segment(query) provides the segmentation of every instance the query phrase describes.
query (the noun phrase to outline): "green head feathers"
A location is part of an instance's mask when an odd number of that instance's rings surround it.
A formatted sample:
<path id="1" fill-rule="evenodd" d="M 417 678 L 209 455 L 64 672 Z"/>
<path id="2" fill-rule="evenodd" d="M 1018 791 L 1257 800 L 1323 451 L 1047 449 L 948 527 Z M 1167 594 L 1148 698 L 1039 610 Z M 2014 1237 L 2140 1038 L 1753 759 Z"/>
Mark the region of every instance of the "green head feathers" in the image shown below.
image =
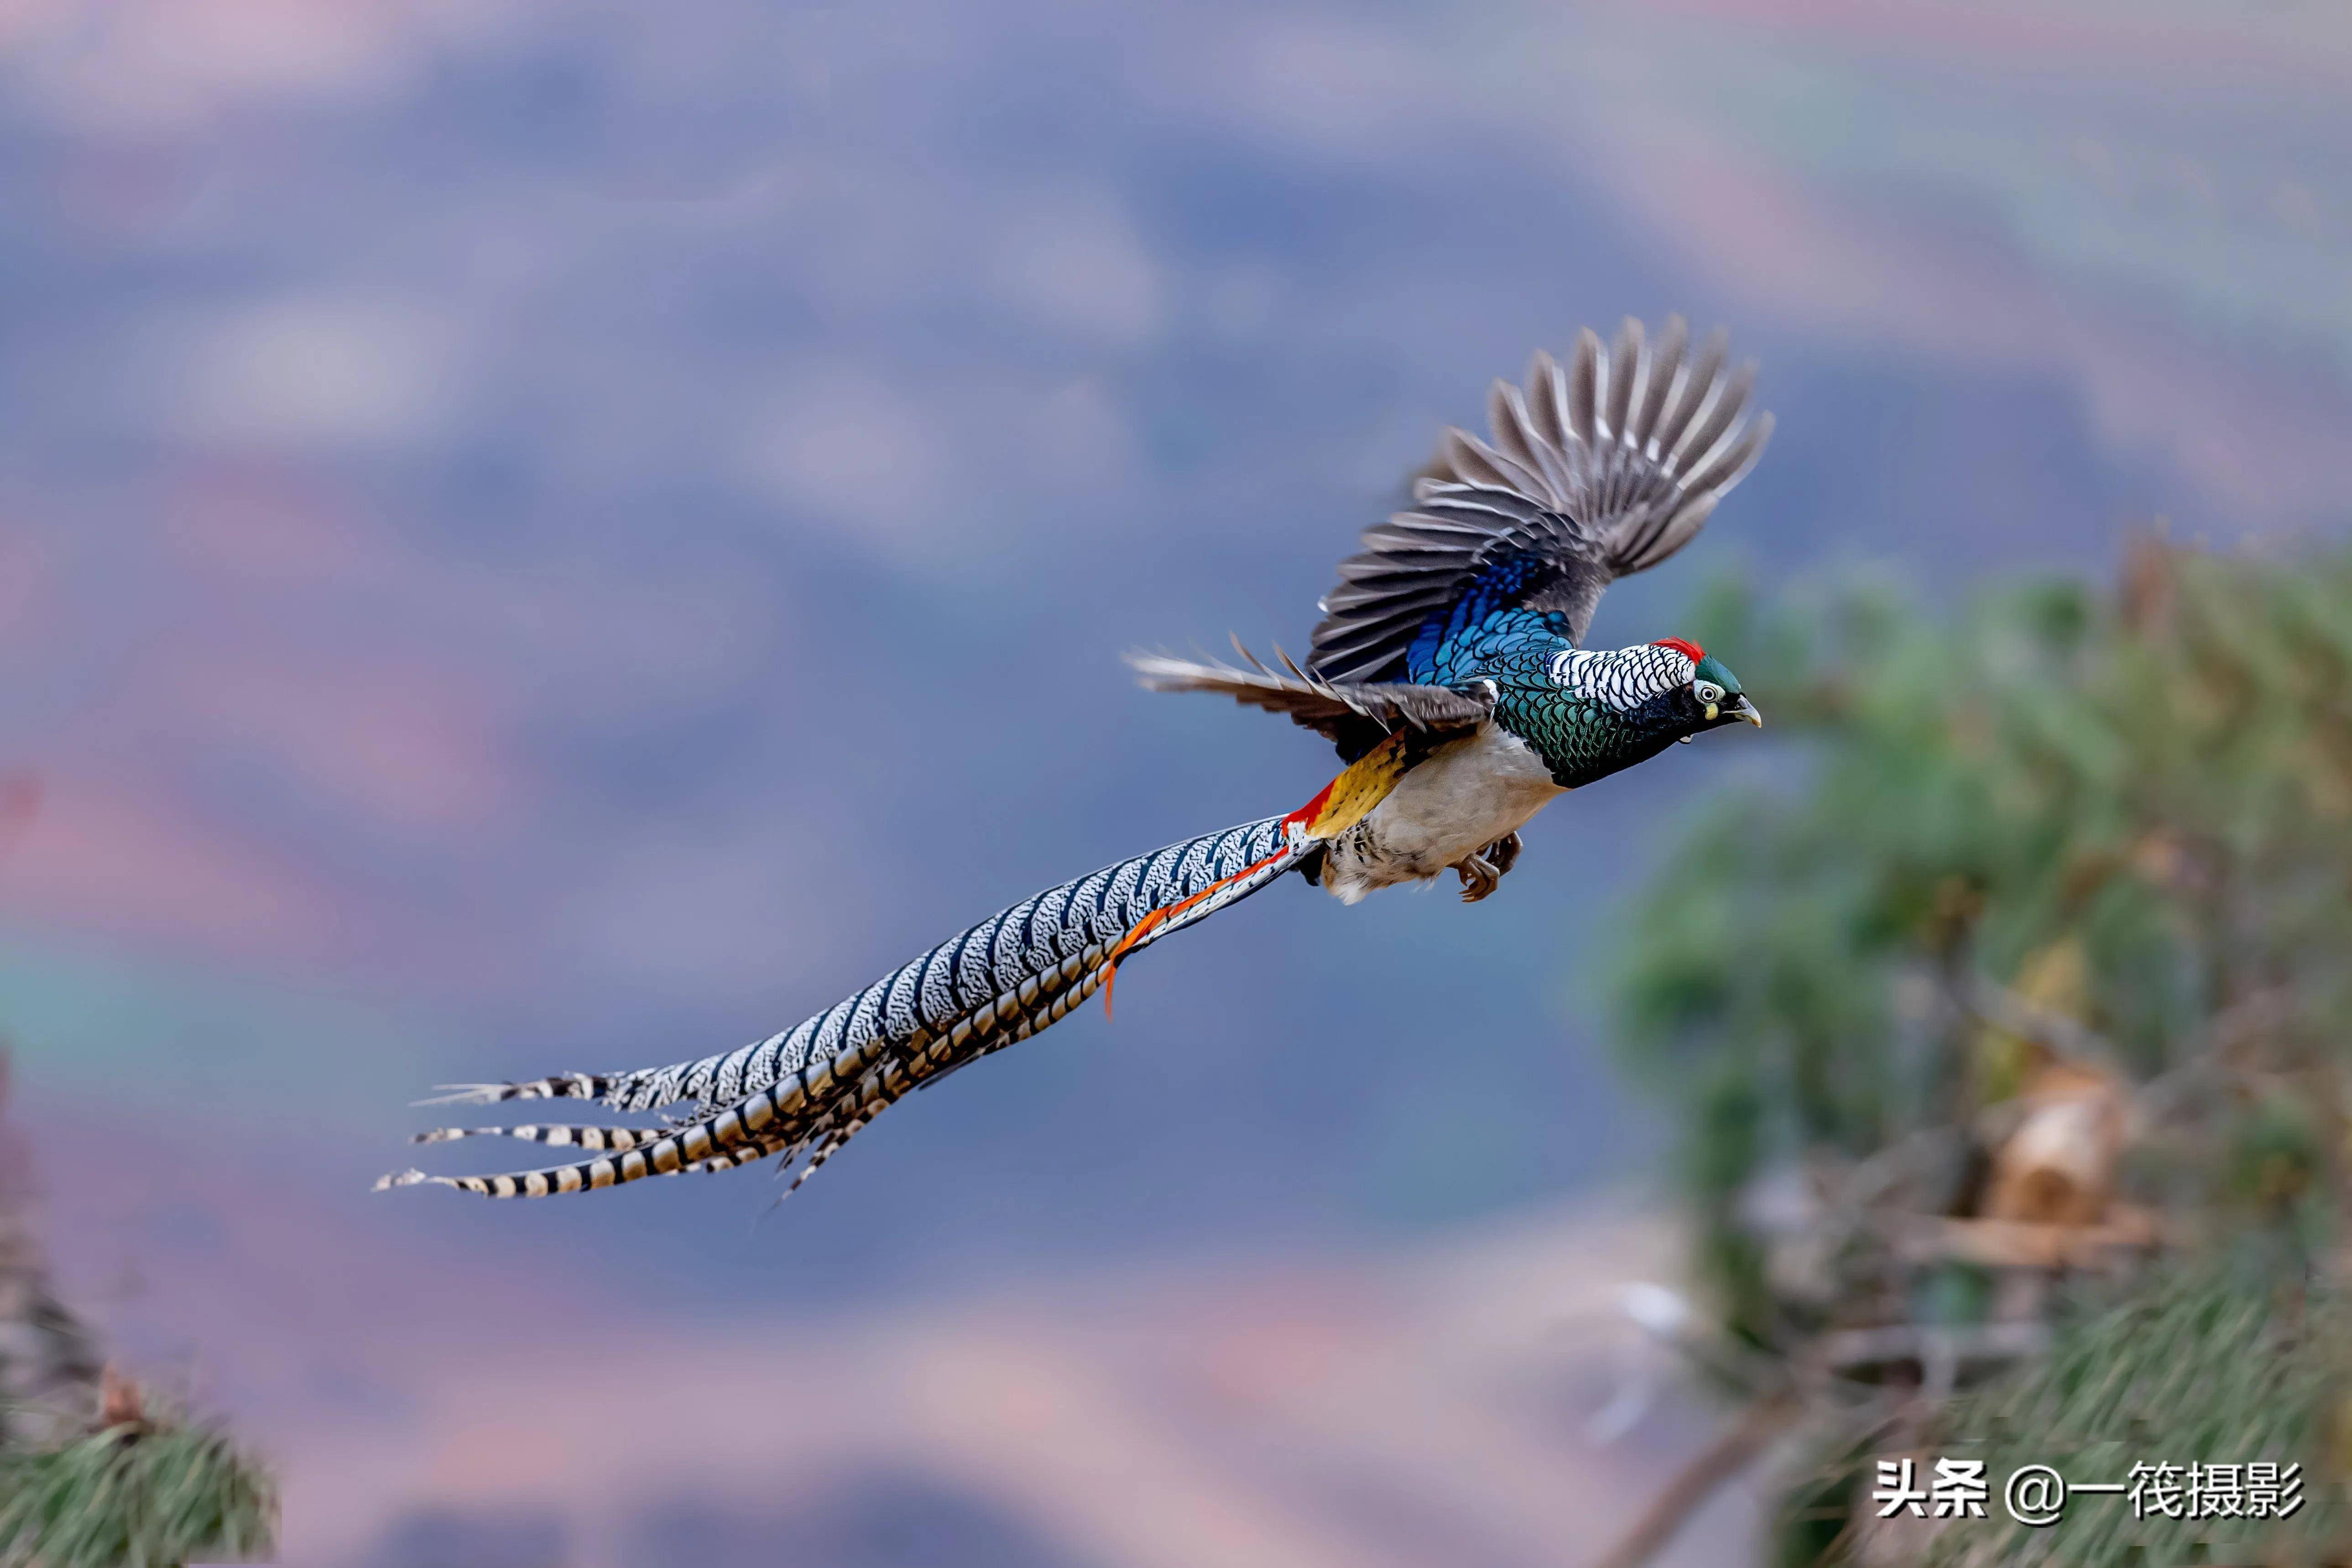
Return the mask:
<path id="1" fill-rule="evenodd" d="M 1742 721 L 1761 727 L 1760 714 L 1746 696 L 1736 676 L 1718 659 L 1711 655 L 1703 655 L 1696 659 L 1691 684 L 1692 696 L 1709 724 Z"/>

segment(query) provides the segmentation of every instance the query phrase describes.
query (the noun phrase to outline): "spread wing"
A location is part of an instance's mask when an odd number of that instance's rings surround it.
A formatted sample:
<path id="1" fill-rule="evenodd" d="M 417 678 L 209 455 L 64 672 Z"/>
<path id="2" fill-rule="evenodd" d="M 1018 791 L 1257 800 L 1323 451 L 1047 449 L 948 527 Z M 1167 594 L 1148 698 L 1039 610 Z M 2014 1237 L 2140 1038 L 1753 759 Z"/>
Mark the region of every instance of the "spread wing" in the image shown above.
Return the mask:
<path id="1" fill-rule="evenodd" d="M 1329 682 L 1302 669 L 1276 650 L 1286 671 L 1271 668 L 1235 642 L 1244 665 L 1194 661 L 1156 655 L 1130 654 L 1128 658 L 1144 686 L 1155 690 L 1218 692 L 1244 703 L 1288 715 L 1294 722 L 1331 738 L 1346 760 L 1355 760 L 1397 728 L 1407 727 L 1441 733 L 1473 731 L 1493 714 L 1495 697 L 1491 686 L 1462 690 L 1442 686 L 1402 683 L 1355 684 Z"/>
<path id="2" fill-rule="evenodd" d="M 1415 485 L 1415 506 L 1367 531 L 1362 552 L 1344 561 L 1313 637 L 1307 668 L 1328 682 L 1387 682 L 1404 679 L 1407 648 L 1433 617 L 1445 615 L 1475 591 L 1496 595 L 1496 608 L 1508 604 L 1562 615 L 1572 639 L 1581 645 L 1601 592 L 1614 578 L 1654 566 L 1685 545 L 1761 453 L 1773 424 L 1769 414 L 1745 416 L 1756 367 L 1752 363 L 1726 374 L 1724 334 L 1713 334 L 1694 359 L 1685 359 L 1685 325 L 1677 316 L 1650 345 L 1639 322 L 1628 318 L 1611 349 L 1585 329 L 1567 370 L 1541 351 L 1532 358 L 1524 390 L 1497 380 L 1490 395 L 1491 446 L 1457 428 L 1446 431 L 1435 460 Z"/>

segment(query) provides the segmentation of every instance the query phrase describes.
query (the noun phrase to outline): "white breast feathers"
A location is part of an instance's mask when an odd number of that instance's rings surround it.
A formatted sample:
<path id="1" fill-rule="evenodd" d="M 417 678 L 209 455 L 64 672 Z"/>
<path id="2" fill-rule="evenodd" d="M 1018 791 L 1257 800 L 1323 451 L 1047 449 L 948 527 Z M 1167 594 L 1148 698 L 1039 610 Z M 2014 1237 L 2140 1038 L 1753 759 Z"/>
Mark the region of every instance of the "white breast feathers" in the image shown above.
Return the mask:
<path id="1" fill-rule="evenodd" d="M 1552 781 L 1549 768 L 1527 742 L 1489 721 L 1473 736 L 1450 743 L 1409 772 L 1379 807 L 1328 847 L 1321 879 L 1327 890 L 1348 904 L 1400 881 L 1426 881 L 1517 829 L 1564 790 Z"/>

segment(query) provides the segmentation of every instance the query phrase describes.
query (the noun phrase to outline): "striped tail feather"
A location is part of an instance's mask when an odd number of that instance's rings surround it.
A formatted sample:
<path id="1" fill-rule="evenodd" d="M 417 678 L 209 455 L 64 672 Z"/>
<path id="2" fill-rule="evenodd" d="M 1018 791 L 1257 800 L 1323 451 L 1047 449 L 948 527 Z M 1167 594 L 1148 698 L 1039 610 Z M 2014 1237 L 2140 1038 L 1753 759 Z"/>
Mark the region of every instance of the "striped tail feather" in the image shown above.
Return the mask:
<path id="1" fill-rule="evenodd" d="M 423 1106 L 496 1103 L 519 1100 L 545 1099 L 572 1099 L 605 1101 L 620 1089 L 625 1080 L 624 1077 L 574 1073 L 529 1081 L 436 1086 L 442 1092 L 414 1103 Z"/>
<path id="2" fill-rule="evenodd" d="M 707 1160 L 692 1163 L 681 1168 L 680 1174 L 713 1173 L 732 1170 L 759 1161 L 781 1151 L 762 1143 L 754 1143 L 719 1152 Z"/>
<path id="3" fill-rule="evenodd" d="M 709 1118 L 669 1129 L 523 1126 L 436 1130 L 415 1135 L 415 1142 L 440 1142 L 477 1136 L 503 1136 L 552 1144 L 573 1143 L 623 1156 L 492 1177 L 434 1177 L 414 1170 L 379 1179 L 377 1189 L 432 1182 L 489 1196 L 535 1196 L 626 1184 L 651 1175 L 729 1169 L 771 1154 L 792 1155 L 814 1146 L 815 1152 L 793 1188 L 879 1111 L 911 1089 L 1058 1021 L 1105 981 L 1113 962 L 1111 946 L 1097 942 L 1014 993 L 972 1012 L 937 1036 L 912 1039 L 903 1059 L 876 1060 L 852 1081 L 841 1075 L 858 1065 L 858 1052 L 798 1072 Z"/>
<path id="4" fill-rule="evenodd" d="M 575 1073 L 507 1084 L 457 1086 L 440 1103 L 488 1103 L 533 1099 L 593 1100 L 619 1111 L 647 1111 L 685 1101 L 691 1110 L 662 1129 L 527 1125 L 441 1129 L 419 1136 L 426 1143 L 491 1135 L 587 1149 L 598 1159 L 492 1176 L 434 1176 L 415 1169 L 382 1178 L 377 1188 L 434 1183 L 491 1197 L 539 1196 L 618 1185 L 656 1175 L 730 1169 L 772 1155 L 804 1162 L 792 1184 L 794 1190 L 870 1121 L 903 1096 L 1055 1024 L 1100 989 L 1107 994 L 1118 965 L 1139 951 L 1255 893 L 1300 866 L 1315 847 L 1362 819 L 1418 758 L 1411 736 L 1401 731 L 1360 757 L 1299 810 L 1192 838 L 1104 868 L 1003 910 L 794 1028 L 731 1052 L 672 1066 L 603 1075 Z"/>
<path id="5" fill-rule="evenodd" d="M 1276 816 L 1186 841 L 1105 868 L 1003 910 L 795 1028 L 733 1052 L 669 1067 L 614 1074 L 568 1074 L 509 1084 L 459 1086 L 437 1103 L 485 1103 L 537 1099 L 592 1100 L 627 1112 L 689 1101 L 693 1115 L 667 1128 L 539 1126 L 437 1129 L 416 1136 L 421 1143 L 496 1135 L 598 1152 L 600 1159 L 494 1176 L 436 1177 L 415 1170 L 383 1178 L 378 1188 L 430 1183 L 495 1197 L 546 1195 L 616 1185 L 658 1174 L 727 1169 L 769 1155 L 809 1155 L 795 1187 L 877 1114 L 906 1093 L 1055 1024 L 1107 984 L 1117 964 L 1144 947 L 1257 890 L 1295 868 L 1310 841 Z"/>
<path id="6" fill-rule="evenodd" d="M 481 1137 L 499 1137 L 558 1146 L 575 1146 L 593 1152 L 623 1152 L 646 1146 L 666 1135 L 671 1129 L 595 1125 L 527 1125 L 441 1128 L 413 1134 L 410 1142 L 420 1144 L 439 1143 Z"/>

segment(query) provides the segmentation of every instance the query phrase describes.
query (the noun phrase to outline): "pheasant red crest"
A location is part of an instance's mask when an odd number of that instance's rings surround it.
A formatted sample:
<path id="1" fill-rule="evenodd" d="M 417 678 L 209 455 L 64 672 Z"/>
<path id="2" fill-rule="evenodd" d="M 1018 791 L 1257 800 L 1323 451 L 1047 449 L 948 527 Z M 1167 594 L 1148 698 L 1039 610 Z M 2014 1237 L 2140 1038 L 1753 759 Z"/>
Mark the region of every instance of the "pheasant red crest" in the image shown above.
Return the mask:
<path id="1" fill-rule="evenodd" d="M 1678 637 L 1659 638 L 1652 645 L 1670 648 L 1684 654 L 1696 665 L 1705 658 L 1704 650 L 1696 643 Z"/>

